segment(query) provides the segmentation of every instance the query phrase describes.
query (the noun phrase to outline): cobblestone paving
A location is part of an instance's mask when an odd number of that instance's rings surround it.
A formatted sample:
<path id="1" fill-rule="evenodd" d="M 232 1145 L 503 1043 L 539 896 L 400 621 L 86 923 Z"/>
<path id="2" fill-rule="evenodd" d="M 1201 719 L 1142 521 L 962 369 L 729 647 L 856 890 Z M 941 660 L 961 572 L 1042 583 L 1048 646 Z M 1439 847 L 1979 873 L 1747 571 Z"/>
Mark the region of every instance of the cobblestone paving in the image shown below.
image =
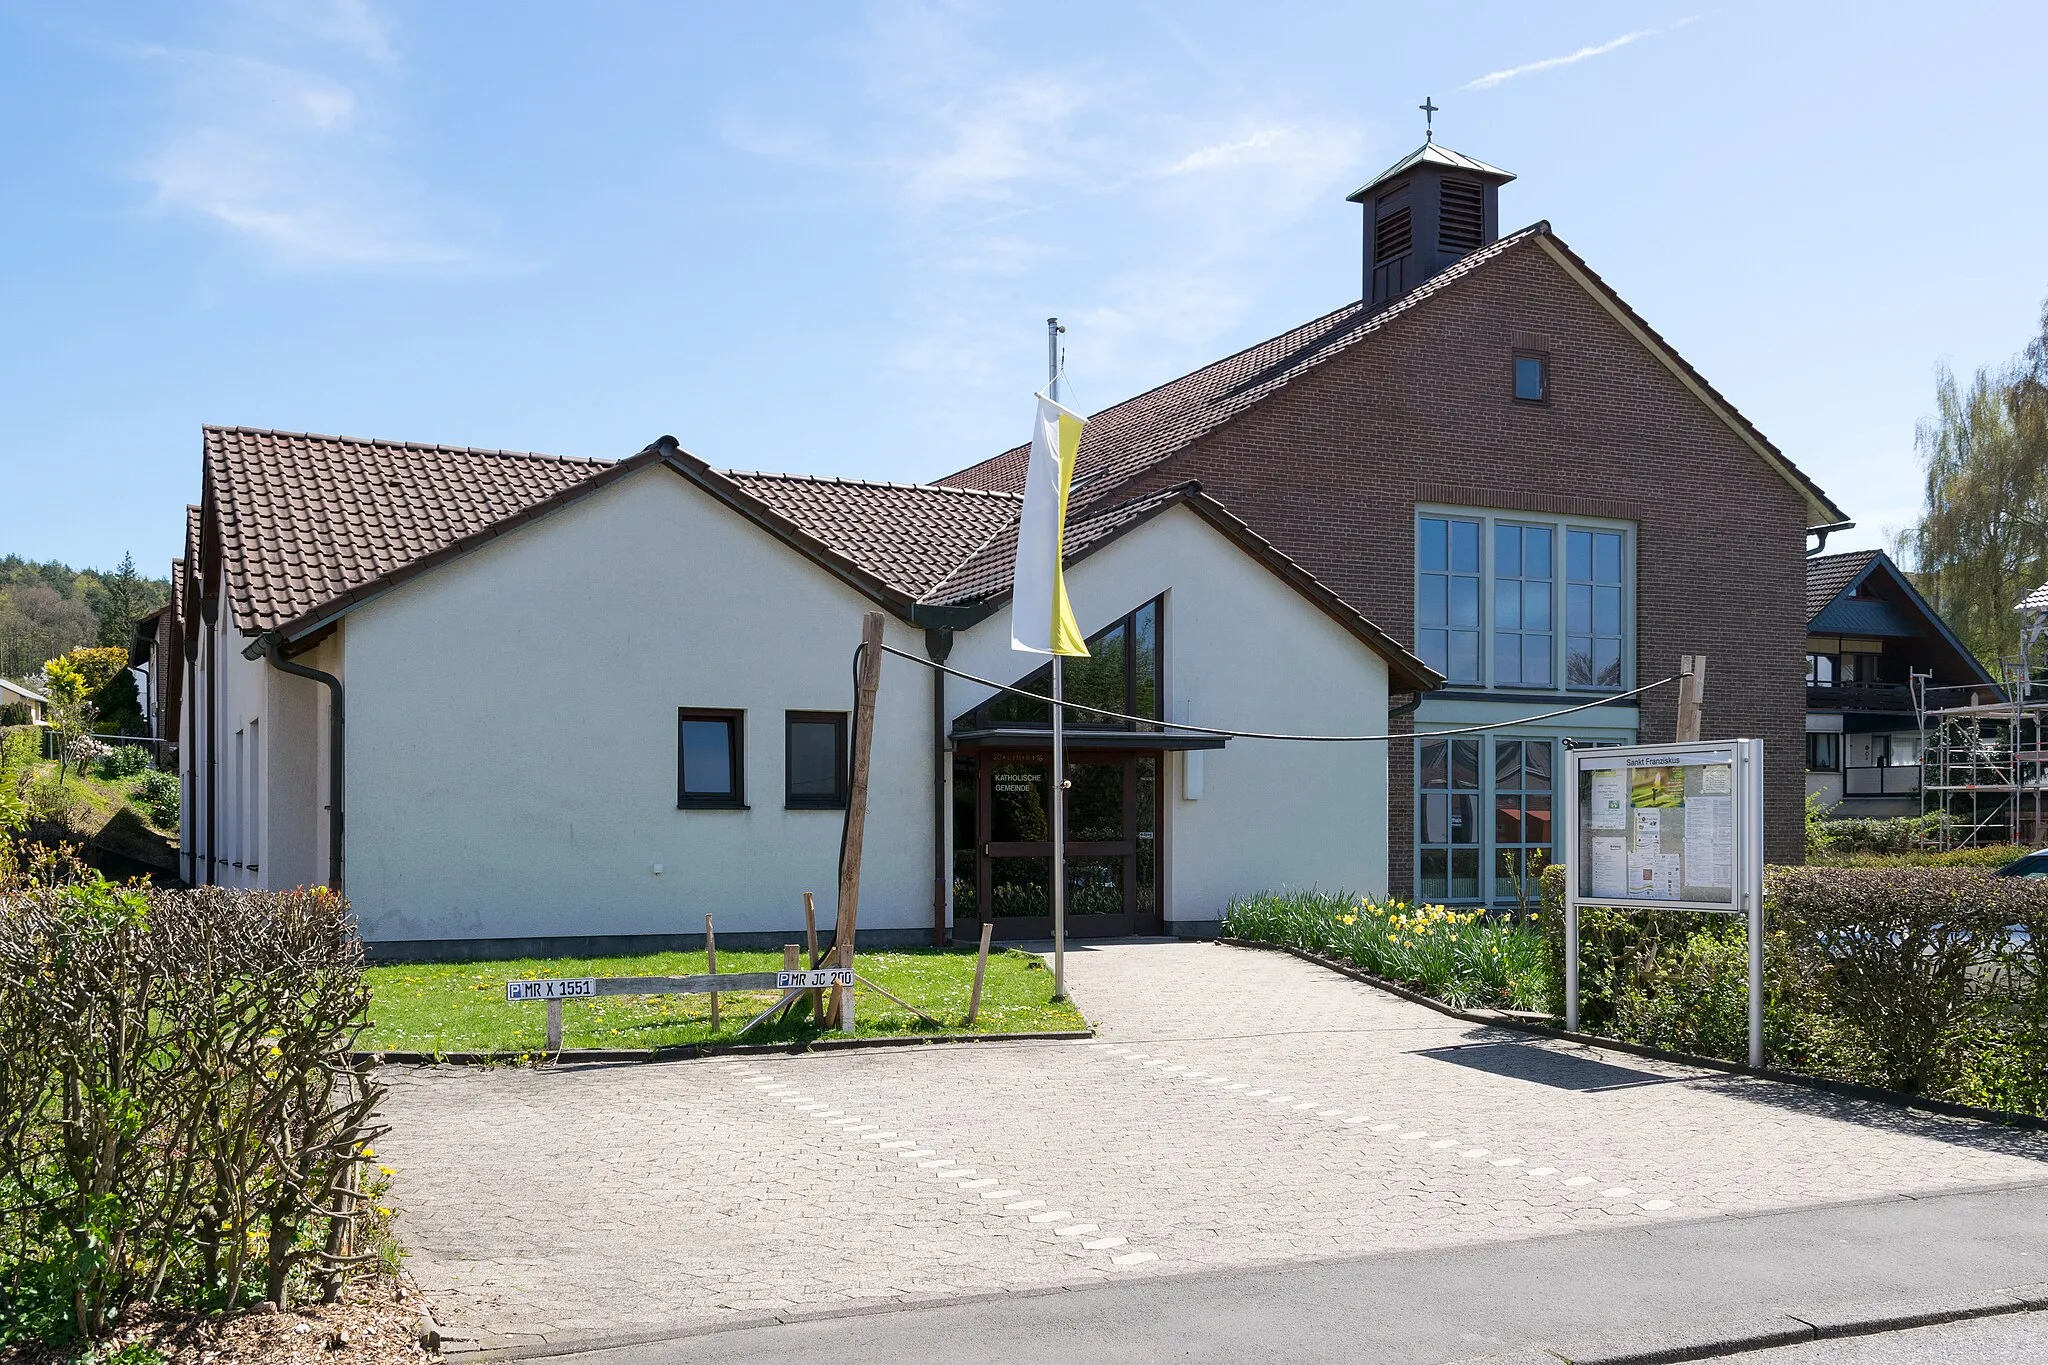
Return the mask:
<path id="1" fill-rule="evenodd" d="M 873 1303 L 1520 1237 L 1598 1226 L 1941 1189 L 2048 1181 L 2048 1139 L 1466 1025 L 1277 952 L 1146 942 L 1069 952 L 1070 986 L 1100 1033 L 1094 1042 L 986 1044 L 550 1070 L 424 1068 L 392 1072 L 386 1142 L 412 1268 L 450 1334 L 488 1345 L 608 1336 Z"/>

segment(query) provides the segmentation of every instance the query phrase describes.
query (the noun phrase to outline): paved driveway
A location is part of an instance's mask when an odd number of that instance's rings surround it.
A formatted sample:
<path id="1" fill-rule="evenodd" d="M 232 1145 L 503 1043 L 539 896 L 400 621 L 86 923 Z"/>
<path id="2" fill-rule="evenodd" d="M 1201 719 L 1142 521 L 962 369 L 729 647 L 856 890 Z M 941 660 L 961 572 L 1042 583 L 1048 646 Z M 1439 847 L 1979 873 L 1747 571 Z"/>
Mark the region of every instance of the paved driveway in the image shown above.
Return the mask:
<path id="1" fill-rule="evenodd" d="M 1201 944 L 1117 944 L 1068 954 L 1073 993 L 1100 1031 L 1095 1042 L 971 1045 L 542 1071 L 427 1068 L 392 1073 L 387 1142 L 411 1265 L 444 1326 L 483 1345 L 576 1340 L 900 1301 L 1477 1242 L 1879 1195 L 2048 1181 L 2048 1137 L 1901 1112 L 1774 1084 L 1602 1053 L 1458 1022 L 1281 954 Z"/>

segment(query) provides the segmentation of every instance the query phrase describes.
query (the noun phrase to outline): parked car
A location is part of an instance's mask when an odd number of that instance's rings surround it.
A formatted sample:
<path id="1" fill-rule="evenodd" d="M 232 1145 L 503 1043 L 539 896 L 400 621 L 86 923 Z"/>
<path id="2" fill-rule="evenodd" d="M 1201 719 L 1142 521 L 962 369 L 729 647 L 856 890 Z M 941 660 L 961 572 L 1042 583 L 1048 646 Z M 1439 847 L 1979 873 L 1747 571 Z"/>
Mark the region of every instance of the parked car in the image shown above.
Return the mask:
<path id="1" fill-rule="evenodd" d="M 2048 877 L 2048 849 L 2042 849 L 2024 855 L 1998 868 L 1993 875 L 2004 877 Z"/>

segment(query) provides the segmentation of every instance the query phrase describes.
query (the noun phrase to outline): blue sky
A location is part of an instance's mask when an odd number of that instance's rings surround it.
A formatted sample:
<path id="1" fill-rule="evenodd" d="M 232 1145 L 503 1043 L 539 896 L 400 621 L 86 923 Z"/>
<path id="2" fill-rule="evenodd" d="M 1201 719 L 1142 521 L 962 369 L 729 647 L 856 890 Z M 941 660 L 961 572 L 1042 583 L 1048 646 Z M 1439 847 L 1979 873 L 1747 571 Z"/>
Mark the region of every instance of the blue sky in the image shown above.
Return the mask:
<path id="1" fill-rule="evenodd" d="M 1501 197 L 1504 227 L 1544 218 L 1863 524 L 1839 545 L 1879 544 L 1920 502 L 1912 429 L 1931 404 L 1934 365 L 2000 363 L 2033 334 L 2048 280 L 2048 182 L 2033 169 L 2048 113 L 2048 6 L 1533 4 L 603 4 L 253 0 L 133 5 L 0 0 L 0 503 L 0 550 L 104 566 L 129 549 L 153 573 L 179 550 L 181 505 L 196 498 L 202 422 L 621 457 L 666 431 L 717 466 L 930 479 L 1022 439 L 1050 313 L 1069 322 L 1070 398 L 1091 411 L 1341 304 L 1358 291 L 1358 210 L 1342 197 L 1420 141 L 1419 101 L 1435 96 L 1440 141 L 1518 173 Z"/>

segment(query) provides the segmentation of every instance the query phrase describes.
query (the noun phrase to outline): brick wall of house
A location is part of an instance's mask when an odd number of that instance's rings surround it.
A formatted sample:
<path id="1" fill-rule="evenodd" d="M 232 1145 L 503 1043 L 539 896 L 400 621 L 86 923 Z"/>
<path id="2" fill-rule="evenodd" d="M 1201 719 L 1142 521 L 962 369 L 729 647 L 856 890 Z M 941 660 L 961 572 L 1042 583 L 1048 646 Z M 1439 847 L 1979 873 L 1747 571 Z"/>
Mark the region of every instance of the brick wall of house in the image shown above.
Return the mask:
<path id="1" fill-rule="evenodd" d="M 1132 491 L 1198 478 L 1207 490 L 1404 643 L 1414 643 L 1414 508 L 1418 502 L 1629 519 L 1637 525 L 1636 674 L 1639 683 L 1674 673 L 1682 653 L 1710 657 L 1703 735 L 1766 741 L 1766 857 L 1792 863 L 1802 858 L 1805 500 L 1535 244 L 1519 246 L 1127 486 Z M 1397 742 L 1390 754 L 1392 890 L 1412 888 L 1413 745 Z M 1549 354 L 1551 401 L 1541 407 L 1512 401 L 1510 356 L 1518 349 Z M 1646 743 L 1671 739 L 1675 719 L 1675 686 L 1643 697 L 1640 734 Z"/>

